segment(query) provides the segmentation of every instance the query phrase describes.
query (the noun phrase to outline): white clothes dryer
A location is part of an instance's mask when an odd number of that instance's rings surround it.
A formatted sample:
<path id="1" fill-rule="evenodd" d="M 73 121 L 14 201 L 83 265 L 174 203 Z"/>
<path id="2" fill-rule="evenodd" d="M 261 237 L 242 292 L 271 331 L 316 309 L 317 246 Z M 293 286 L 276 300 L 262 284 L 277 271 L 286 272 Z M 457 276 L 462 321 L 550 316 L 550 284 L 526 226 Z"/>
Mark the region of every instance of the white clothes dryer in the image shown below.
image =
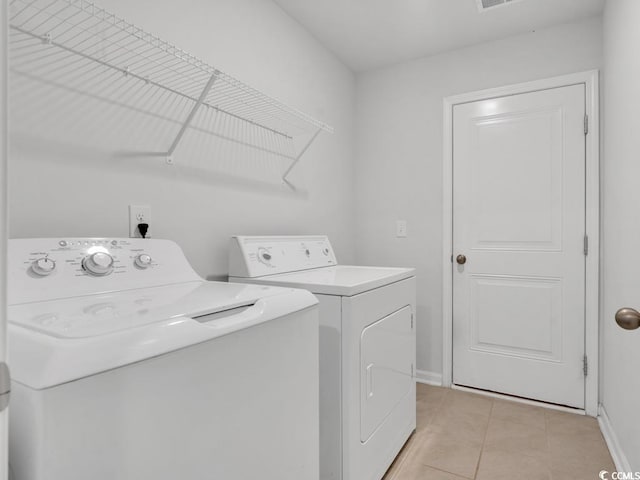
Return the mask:
<path id="1" fill-rule="evenodd" d="M 205 281 L 196 274 L 175 242 L 154 239 L 68 238 L 9 240 L 9 355 L 13 378 L 10 417 L 10 464 L 13 480 L 141 480 L 218 479 L 318 480 L 318 329 L 316 300 L 310 293 L 291 289 Z"/>
<path id="2" fill-rule="evenodd" d="M 380 480 L 416 427 L 415 370 L 415 303 L 416 289 L 414 269 L 339 265 L 327 236 L 302 236 L 262 237 L 238 236 L 231 239 L 229 258 L 230 281 L 256 283 L 306 289 L 315 294 L 320 304 L 320 479 L 325 480 Z"/>

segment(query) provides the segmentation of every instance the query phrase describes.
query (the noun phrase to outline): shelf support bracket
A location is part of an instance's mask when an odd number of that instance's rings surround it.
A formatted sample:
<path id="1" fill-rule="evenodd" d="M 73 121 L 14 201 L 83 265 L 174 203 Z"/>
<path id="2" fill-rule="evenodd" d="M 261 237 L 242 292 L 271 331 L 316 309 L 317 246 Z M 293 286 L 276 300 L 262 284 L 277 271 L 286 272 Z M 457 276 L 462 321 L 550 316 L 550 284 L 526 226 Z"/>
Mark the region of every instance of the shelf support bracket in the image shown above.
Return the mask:
<path id="1" fill-rule="evenodd" d="M 210 78 L 204 88 L 195 104 L 183 124 L 172 144 L 166 154 L 168 164 L 173 164 L 173 155 L 183 137 L 194 118 L 197 112 L 204 102 L 209 92 L 213 86 L 220 72 L 216 71 Z"/>
<path id="2" fill-rule="evenodd" d="M 288 184 L 287 178 L 292 170 L 300 160 L 302 156 L 303 156 L 310 146 L 321 132 L 322 132 L 322 128 L 319 128 L 303 148 L 297 156 L 292 162 L 282 176 L 282 180 Z"/>

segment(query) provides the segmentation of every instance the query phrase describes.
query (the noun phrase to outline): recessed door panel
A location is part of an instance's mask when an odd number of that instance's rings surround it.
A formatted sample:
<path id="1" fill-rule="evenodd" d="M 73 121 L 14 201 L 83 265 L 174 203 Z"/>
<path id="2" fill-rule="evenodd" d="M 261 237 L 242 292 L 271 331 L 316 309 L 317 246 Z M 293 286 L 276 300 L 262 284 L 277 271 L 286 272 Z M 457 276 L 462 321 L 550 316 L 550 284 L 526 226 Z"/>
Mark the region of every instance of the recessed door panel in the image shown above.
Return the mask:
<path id="1" fill-rule="evenodd" d="M 562 108 L 555 107 L 550 109 L 526 113 L 516 112 L 477 118 L 471 121 L 471 149 L 474 153 L 474 160 L 471 164 L 471 196 L 478 201 L 472 204 L 471 248 L 480 249 L 561 250 L 562 180 L 562 143 L 558 138 L 561 134 Z"/>
<path id="2" fill-rule="evenodd" d="M 414 341 L 412 329 L 412 311 L 409 305 L 368 326 L 362 331 L 360 344 L 361 360 L 361 442 L 366 442 L 375 432 L 402 399 L 411 391 L 413 379 L 412 372 Z"/>
<path id="3" fill-rule="evenodd" d="M 515 356 L 539 360 L 558 361 L 562 359 L 562 316 L 562 282 L 558 279 L 552 279 L 471 275 L 470 305 L 474 306 L 469 313 L 471 333 L 470 349 L 481 352 Z M 505 297 L 511 301 L 505 302 Z"/>

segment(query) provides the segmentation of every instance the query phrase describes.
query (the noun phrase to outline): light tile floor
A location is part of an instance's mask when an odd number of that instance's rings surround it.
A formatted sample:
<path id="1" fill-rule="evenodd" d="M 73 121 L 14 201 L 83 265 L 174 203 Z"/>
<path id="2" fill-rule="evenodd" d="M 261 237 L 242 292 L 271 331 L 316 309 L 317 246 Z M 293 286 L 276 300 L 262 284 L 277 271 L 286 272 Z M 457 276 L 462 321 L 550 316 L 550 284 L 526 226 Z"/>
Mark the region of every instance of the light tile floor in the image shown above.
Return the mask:
<path id="1" fill-rule="evenodd" d="M 616 471 L 597 422 L 594 418 L 521 404 L 464 392 L 418 384 L 417 405 L 417 429 L 385 476 L 383 480 L 531 480 L 597 480 L 600 470 Z"/>

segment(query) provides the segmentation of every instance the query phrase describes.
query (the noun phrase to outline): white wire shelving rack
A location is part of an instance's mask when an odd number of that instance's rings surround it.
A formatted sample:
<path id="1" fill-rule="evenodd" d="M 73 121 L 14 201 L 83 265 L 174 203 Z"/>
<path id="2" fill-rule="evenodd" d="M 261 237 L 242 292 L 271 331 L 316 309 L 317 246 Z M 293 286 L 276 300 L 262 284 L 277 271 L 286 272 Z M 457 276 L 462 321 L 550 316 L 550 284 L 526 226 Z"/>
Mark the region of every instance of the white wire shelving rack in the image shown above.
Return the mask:
<path id="1" fill-rule="evenodd" d="M 175 152 L 190 131 L 222 138 L 287 159 L 289 163 L 282 177 L 284 181 L 320 132 L 334 132 L 332 127 L 270 97 L 213 67 L 200 59 L 85 0 L 10 0 L 10 42 L 11 70 L 27 79 L 46 79 L 47 84 L 62 87 L 149 116 L 170 121 L 174 127 L 162 141 L 165 145 L 153 153 L 172 163 Z"/>

